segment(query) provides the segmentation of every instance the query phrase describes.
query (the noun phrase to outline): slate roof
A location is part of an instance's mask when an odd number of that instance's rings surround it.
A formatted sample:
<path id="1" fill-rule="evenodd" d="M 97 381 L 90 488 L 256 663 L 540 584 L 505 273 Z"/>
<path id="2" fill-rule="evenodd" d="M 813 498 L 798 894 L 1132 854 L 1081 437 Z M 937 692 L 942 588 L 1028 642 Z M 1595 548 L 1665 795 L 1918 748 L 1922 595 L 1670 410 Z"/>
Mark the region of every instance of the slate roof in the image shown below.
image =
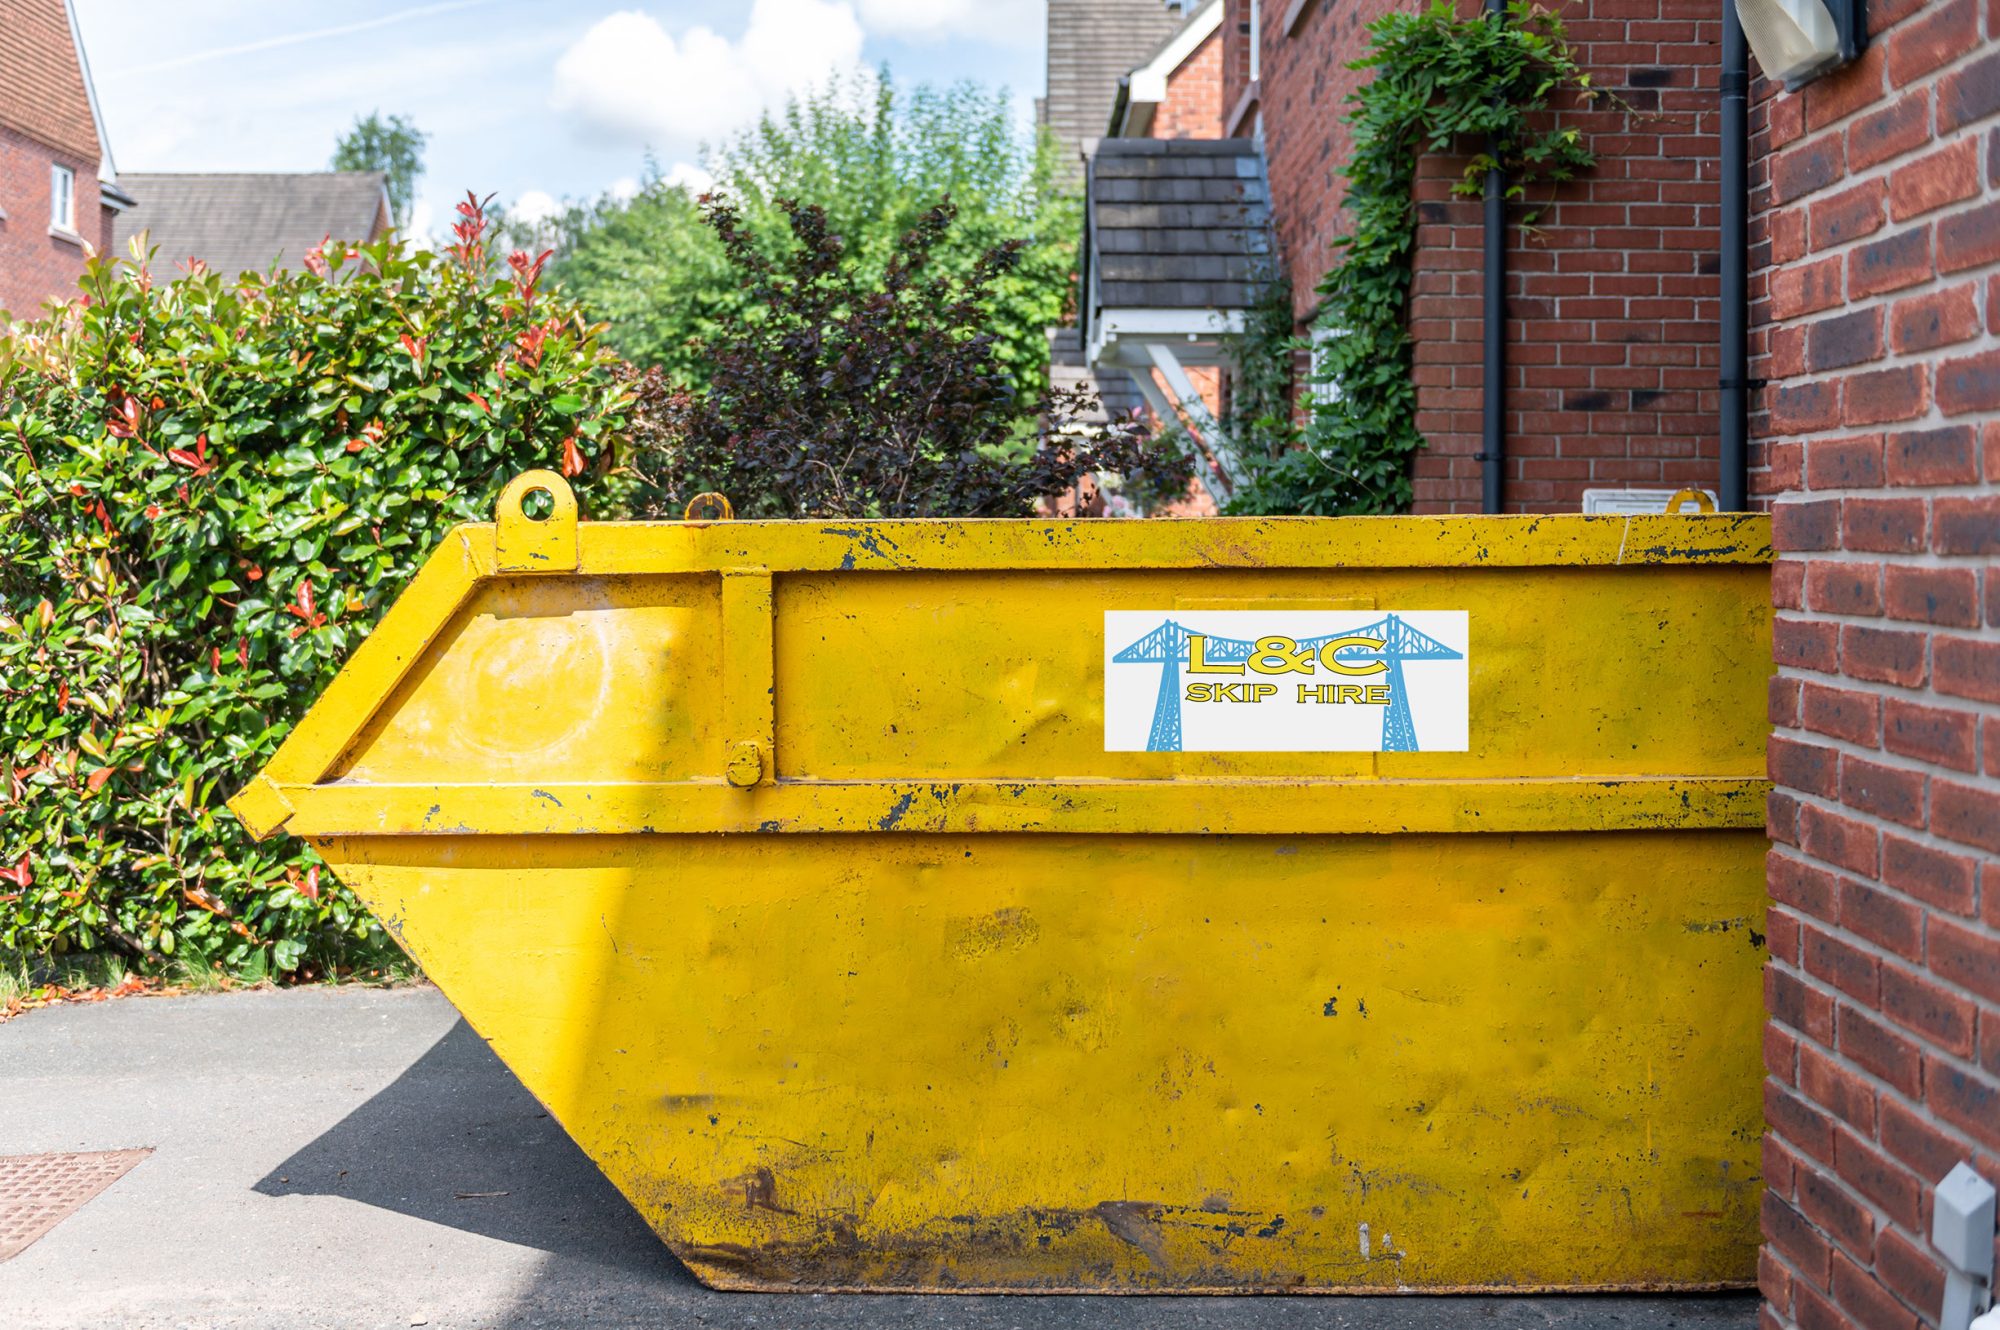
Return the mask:
<path id="1" fill-rule="evenodd" d="M 64 0 L 0 0 L 0 124 L 61 152 L 95 166 L 102 150 L 76 43 Z"/>
<path id="2" fill-rule="evenodd" d="M 1099 143 L 1088 172 L 1084 289 L 1090 292 L 1091 313 L 1113 307 L 1240 311 L 1256 304 L 1276 267 L 1268 186 L 1258 145 L 1251 139 L 1181 140 L 1106 138 Z"/>
<path id="3" fill-rule="evenodd" d="M 129 237 L 146 230 L 163 271 L 193 256 L 198 258 L 230 281 L 243 271 L 264 271 L 276 266 L 297 269 L 304 255 L 328 236 L 345 241 L 371 241 L 390 225 L 382 172 L 327 172 L 288 174 L 175 174 L 120 172 L 119 183 L 138 203 L 117 217 L 115 235 L 116 253 L 124 254 Z"/>
<path id="4" fill-rule="evenodd" d="M 1184 24 L 1185 19 L 1160 0 L 1048 0 L 1046 94 L 1039 104 L 1039 118 L 1058 142 L 1065 165 L 1091 153 L 1106 129 L 1120 81 L 1134 66 L 1145 61 Z"/>

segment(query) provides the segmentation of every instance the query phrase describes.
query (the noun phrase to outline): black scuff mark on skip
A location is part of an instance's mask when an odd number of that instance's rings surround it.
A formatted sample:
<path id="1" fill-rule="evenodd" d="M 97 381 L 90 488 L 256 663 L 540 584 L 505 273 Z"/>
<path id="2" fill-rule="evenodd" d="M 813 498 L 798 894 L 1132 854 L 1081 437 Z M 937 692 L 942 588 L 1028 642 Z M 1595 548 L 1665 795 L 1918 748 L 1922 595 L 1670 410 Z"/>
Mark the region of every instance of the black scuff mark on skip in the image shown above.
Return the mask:
<path id="1" fill-rule="evenodd" d="M 542 799 L 547 801 L 559 808 L 563 807 L 562 801 L 548 791 L 537 788 L 531 791 L 531 797 Z"/>
<path id="2" fill-rule="evenodd" d="M 1740 554 L 1744 550 L 1742 545 L 1686 546 L 1653 545 L 1635 552 L 1642 560 L 1656 562 L 1697 562 Z"/>
<path id="3" fill-rule="evenodd" d="M 887 831 L 894 830 L 907 812 L 914 800 L 914 794 L 906 792 L 897 801 L 888 812 L 877 824 L 879 830 Z"/>
<path id="4" fill-rule="evenodd" d="M 873 527 L 855 528 L 827 528 L 827 534 L 848 538 L 860 549 L 880 560 L 895 566 L 900 563 L 900 549 L 894 540 Z M 851 570 L 854 566 L 853 550 L 849 550 L 843 560 L 842 570 Z"/>

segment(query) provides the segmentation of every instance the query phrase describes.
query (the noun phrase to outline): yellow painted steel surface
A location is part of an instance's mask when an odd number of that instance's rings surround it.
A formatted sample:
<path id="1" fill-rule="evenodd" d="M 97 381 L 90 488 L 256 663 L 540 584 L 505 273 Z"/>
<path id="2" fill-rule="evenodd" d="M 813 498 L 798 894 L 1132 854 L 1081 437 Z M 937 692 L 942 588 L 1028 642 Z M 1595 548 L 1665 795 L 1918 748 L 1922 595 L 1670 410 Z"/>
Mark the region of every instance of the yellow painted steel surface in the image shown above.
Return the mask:
<path id="1" fill-rule="evenodd" d="M 254 830 L 309 837 L 672 1248 L 704 1281 L 725 1287 L 1179 1291 L 1690 1287 L 1751 1281 L 1756 1237 L 1768 526 L 1762 517 L 632 524 L 528 523 L 520 495 L 563 482 L 540 472 L 509 487 L 498 524 L 458 529 L 235 807 Z M 1105 752 L 1104 612 L 1177 608 L 1469 610 L 1470 746 L 1465 753 Z"/>

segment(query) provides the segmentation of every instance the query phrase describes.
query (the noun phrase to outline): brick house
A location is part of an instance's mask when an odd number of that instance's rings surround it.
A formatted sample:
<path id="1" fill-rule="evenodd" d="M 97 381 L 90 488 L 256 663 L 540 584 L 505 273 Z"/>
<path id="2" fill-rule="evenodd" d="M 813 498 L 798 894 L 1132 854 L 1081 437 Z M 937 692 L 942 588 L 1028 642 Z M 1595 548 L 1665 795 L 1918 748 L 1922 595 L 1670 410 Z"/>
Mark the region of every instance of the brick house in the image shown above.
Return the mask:
<path id="1" fill-rule="evenodd" d="M 46 301 L 68 299 L 83 272 L 88 249 L 106 253 L 112 244 L 114 215 L 133 201 L 119 187 L 74 18 L 66 0 L 0 0 L 0 309 L 22 319 L 34 317 Z"/>
<path id="2" fill-rule="evenodd" d="M 1770 1328 L 1938 1326 L 1947 1270 L 1930 1236 L 1936 1184 L 1961 1162 L 2000 1183 L 2000 490 L 2000 5 L 1988 0 L 1877 0 L 1866 9 L 1867 45 L 1855 63 L 1789 92 L 1758 75 L 1748 80 L 1747 196 L 1726 189 L 1725 6 L 1712 0 L 1577 0 L 1563 15 L 1581 64 L 1640 114 L 1593 108 L 1561 113 L 1589 135 L 1600 165 L 1555 193 L 1534 236 L 1505 231 L 1502 512 L 1576 511 L 1588 489 L 1728 487 L 1724 453 L 1732 395 L 1746 400 L 1748 502 L 1772 509 L 1775 537 L 1765 1114 L 1763 1321 Z M 1347 154 L 1342 105 L 1382 0 L 1223 0 L 1219 137 L 1260 144 L 1272 235 L 1304 331 L 1342 219 L 1337 167 Z M 1447 194 L 1464 160 L 1438 156 L 1420 172 L 1417 272 L 1410 315 L 1424 452 L 1414 463 L 1418 512 L 1479 512 L 1483 485 L 1483 205 Z M 1731 375 L 1718 334 L 1730 304 L 1748 312 L 1748 376 Z M 1731 255 L 1724 240 L 1732 197 L 1747 206 L 1748 242 Z M 1112 121 L 1111 133 L 1151 132 L 1159 102 L 1148 120 Z"/>
<path id="3" fill-rule="evenodd" d="M 1761 1273 L 1770 1327 L 1936 1325 L 1944 1271 L 1929 1241 L 1933 1184 L 1961 1159 L 2000 1183 L 2000 490 L 2000 6 L 1968 0 L 1873 0 L 1867 50 L 1853 65 L 1789 94 L 1760 79 L 1753 87 L 1751 174 L 1752 373 L 1765 381 L 1752 406 L 1752 489 L 1771 503 L 1778 549 L 1770 818 L 1765 1249 Z"/>
<path id="4" fill-rule="evenodd" d="M 1205 0 L 1144 61 L 1119 79 L 1109 119 L 1109 138 L 1206 139 L 1223 138 L 1222 25 L 1224 0 Z"/>
<path id="5" fill-rule="evenodd" d="M 1152 0 L 1048 0 L 1046 11 L 1046 63 L 1044 95 L 1035 101 L 1036 125 L 1052 139 L 1066 172 L 1064 184 L 1080 184 L 1088 157 L 1107 130 L 1122 81 L 1133 67 L 1149 60 L 1183 25 L 1182 5 Z M 1123 418 L 1142 408 L 1142 400 L 1124 375 L 1098 375 L 1085 366 L 1079 329 L 1073 320 L 1049 330 L 1051 382 L 1059 389 L 1087 385 L 1102 398 L 1098 419 Z M 1087 481 L 1074 493 L 1051 507 L 1056 512 L 1098 511 L 1096 486 Z"/>
<path id="6" fill-rule="evenodd" d="M 1547 199 L 1534 234 L 1506 231 L 1506 320 L 1500 506 L 1503 511 L 1576 511 L 1589 491 L 1647 491 L 1638 503 L 1660 505 L 1675 489 L 1714 486 L 1717 469 L 1717 99 L 1720 14 L 1712 0 L 1623 0 L 1571 6 L 1564 14 L 1579 61 L 1636 112 L 1578 107 L 1561 113 L 1589 136 L 1600 159 L 1596 170 Z M 1214 50 L 1183 66 L 1184 103 L 1201 96 L 1219 137 L 1256 139 L 1262 150 L 1280 268 L 1290 281 L 1298 330 L 1310 334 L 1317 308 L 1315 289 L 1343 223 L 1338 165 L 1346 158 L 1345 98 L 1366 76 L 1347 67 L 1366 52 L 1367 24 L 1396 6 L 1376 0 L 1355 4 L 1215 0 Z M 1449 195 L 1464 160 L 1431 156 L 1421 166 L 1416 282 L 1411 313 L 1420 427 L 1429 444 L 1415 464 L 1416 512 L 1478 512 L 1482 497 L 1482 203 Z M 1152 127 L 1134 116 L 1112 133 L 1147 134 Z"/>

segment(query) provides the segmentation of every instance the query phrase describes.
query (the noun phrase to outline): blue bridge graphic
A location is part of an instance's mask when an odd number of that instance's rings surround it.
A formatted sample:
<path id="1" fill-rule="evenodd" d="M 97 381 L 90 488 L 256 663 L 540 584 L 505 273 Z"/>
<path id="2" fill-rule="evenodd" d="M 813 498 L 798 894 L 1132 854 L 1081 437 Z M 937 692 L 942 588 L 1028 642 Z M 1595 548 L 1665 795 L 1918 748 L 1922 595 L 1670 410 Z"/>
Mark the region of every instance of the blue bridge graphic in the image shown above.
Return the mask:
<path id="1" fill-rule="evenodd" d="M 1405 660 L 1459 660 L 1463 654 L 1406 624 L 1398 615 L 1391 614 L 1374 623 L 1297 641 L 1298 648 L 1314 650 L 1339 637 L 1364 637 L 1382 640 L 1381 649 L 1355 645 L 1340 648 L 1336 654 L 1343 662 L 1362 663 L 1375 660 L 1385 662 L 1390 701 L 1383 718 L 1382 750 L 1396 752 L 1419 751 L 1402 665 Z M 1205 660 L 1217 664 L 1246 662 L 1255 651 L 1255 641 L 1195 634 L 1171 619 L 1115 654 L 1114 663 L 1161 663 L 1162 673 L 1146 751 L 1173 752 L 1182 750 L 1181 665 L 1188 660 L 1190 636 L 1205 636 Z"/>

